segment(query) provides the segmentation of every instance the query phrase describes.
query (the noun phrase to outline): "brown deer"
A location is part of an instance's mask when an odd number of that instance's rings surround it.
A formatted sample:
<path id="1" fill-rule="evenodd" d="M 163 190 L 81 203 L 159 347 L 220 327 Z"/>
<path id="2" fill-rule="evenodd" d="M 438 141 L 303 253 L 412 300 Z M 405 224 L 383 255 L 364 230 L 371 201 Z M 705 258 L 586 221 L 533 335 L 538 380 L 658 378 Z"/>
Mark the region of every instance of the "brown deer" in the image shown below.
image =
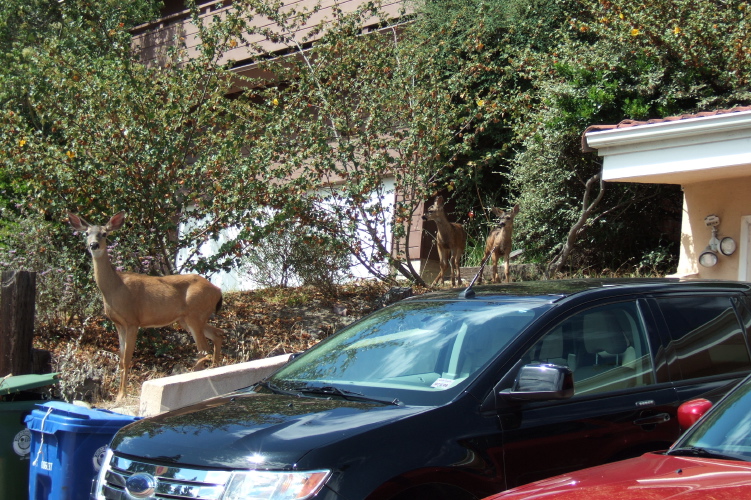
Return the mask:
<path id="1" fill-rule="evenodd" d="M 422 216 L 423 220 L 431 220 L 436 222 L 437 230 L 437 246 L 440 264 L 440 269 L 439 273 L 434 280 L 431 285 L 434 285 L 439 282 L 444 283 L 444 272 L 451 266 L 451 280 L 452 286 L 461 285 L 460 266 L 460 262 L 466 246 L 467 233 L 461 224 L 449 222 L 444 211 L 444 200 L 442 196 L 437 196 L 433 204 L 428 208 L 426 213 Z"/>
<path id="2" fill-rule="evenodd" d="M 194 337 L 201 358 L 195 363 L 194 370 L 202 369 L 211 359 L 214 365 L 218 364 L 224 332 L 220 329 L 207 324 L 211 315 L 219 310 L 222 302 L 222 290 L 197 274 L 154 276 L 116 271 L 110 262 L 106 238 L 109 233 L 122 227 L 125 217 L 125 212 L 116 213 L 104 226 L 93 225 L 73 213 L 68 212 L 70 225 L 85 235 L 87 248 L 93 258 L 94 278 L 102 294 L 105 315 L 115 324 L 119 336 L 120 358 L 120 383 L 117 401 L 123 399 L 127 391 L 127 378 L 136 342 L 139 327 L 161 327 L 177 322 Z M 213 359 L 208 355 L 207 337 L 214 343 Z"/>
<path id="3" fill-rule="evenodd" d="M 509 263 L 512 246 L 512 241 L 513 221 L 519 210 L 519 205 L 516 204 L 511 211 L 506 212 L 496 207 L 491 208 L 492 213 L 498 217 L 499 223 L 491 232 L 487 239 L 483 262 L 492 252 L 492 280 L 496 283 L 500 282 L 498 271 L 498 261 L 501 256 L 504 256 L 504 262 L 505 282 L 510 283 Z M 477 281 L 482 282 L 482 275 Z"/>

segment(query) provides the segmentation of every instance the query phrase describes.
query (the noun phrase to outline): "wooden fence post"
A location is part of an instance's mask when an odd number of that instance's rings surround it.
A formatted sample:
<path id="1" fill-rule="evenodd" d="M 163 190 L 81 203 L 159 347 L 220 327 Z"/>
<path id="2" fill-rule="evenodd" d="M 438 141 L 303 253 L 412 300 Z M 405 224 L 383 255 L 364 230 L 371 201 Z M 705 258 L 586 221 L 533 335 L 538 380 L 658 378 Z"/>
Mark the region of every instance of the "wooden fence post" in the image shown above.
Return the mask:
<path id="1" fill-rule="evenodd" d="M 35 311 L 36 273 L 24 271 L 3 271 L 1 279 L 2 289 L 0 295 L 0 376 L 28 374 L 32 373 L 32 342 L 34 333 Z"/>

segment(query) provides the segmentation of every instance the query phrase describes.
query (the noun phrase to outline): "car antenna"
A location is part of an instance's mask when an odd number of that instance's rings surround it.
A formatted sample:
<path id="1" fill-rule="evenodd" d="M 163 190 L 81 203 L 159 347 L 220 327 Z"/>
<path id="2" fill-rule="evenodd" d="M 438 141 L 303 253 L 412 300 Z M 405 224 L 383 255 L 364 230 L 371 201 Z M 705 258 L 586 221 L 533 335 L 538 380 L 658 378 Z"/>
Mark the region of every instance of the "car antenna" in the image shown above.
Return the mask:
<path id="1" fill-rule="evenodd" d="M 478 271 L 471 281 L 466 289 L 459 293 L 459 298 L 475 298 L 475 292 L 472 287 L 482 273 L 487 262 L 490 257 L 499 245 L 496 245 L 484 258 L 482 262 Z"/>

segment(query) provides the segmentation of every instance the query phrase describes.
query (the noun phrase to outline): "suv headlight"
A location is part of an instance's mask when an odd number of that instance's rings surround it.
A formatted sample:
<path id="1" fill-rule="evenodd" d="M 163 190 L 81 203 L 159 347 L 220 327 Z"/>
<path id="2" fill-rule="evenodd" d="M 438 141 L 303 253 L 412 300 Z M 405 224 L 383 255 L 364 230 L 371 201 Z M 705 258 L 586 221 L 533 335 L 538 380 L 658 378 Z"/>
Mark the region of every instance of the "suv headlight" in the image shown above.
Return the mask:
<path id="1" fill-rule="evenodd" d="M 222 500 L 305 500 L 319 492 L 330 475 L 330 471 L 326 470 L 304 471 L 299 472 L 293 471 L 268 471 L 250 470 L 252 471 L 234 471 L 228 483 Z"/>

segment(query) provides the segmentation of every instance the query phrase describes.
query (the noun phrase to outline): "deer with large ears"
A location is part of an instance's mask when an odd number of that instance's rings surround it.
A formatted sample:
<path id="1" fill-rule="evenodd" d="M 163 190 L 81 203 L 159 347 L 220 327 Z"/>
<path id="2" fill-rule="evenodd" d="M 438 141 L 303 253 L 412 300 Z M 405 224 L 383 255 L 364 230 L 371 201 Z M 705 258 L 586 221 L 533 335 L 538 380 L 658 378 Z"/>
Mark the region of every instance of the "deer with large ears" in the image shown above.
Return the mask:
<path id="1" fill-rule="evenodd" d="M 436 240 L 439 258 L 440 268 L 439 273 L 434 280 L 431 285 L 436 285 L 439 281 L 443 284 L 445 271 L 451 267 L 450 271 L 452 286 L 461 285 L 460 266 L 462 256 L 466 247 L 467 233 L 461 224 L 449 222 L 444 211 L 444 200 L 442 196 L 437 196 L 433 204 L 427 208 L 427 210 L 422 217 L 423 220 L 432 220 L 436 222 L 437 230 L 437 236 Z"/>
<path id="2" fill-rule="evenodd" d="M 161 327 L 177 322 L 194 337 L 200 357 L 193 370 L 201 369 L 211 360 L 214 365 L 218 364 L 224 331 L 207 323 L 212 314 L 219 311 L 222 301 L 222 290 L 197 274 L 154 276 L 116 271 L 110 262 L 106 239 L 109 233 L 122 227 L 125 219 L 125 212 L 116 213 L 104 226 L 93 225 L 75 214 L 68 212 L 70 225 L 85 235 L 87 248 L 93 259 L 94 277 L 103 297 L 104 313 L 115 325 L 119 336 L 120 358 L 120 383 L 117 401 L 126 396 L 128 371 L 130 367 L 139 327 Z M 214 343 L 213 358 L 208 355 L 207 337 Z"/>
<path id="3" fill-rule="evenodd" d="M 510 283 L 509 263 L 512 246 L 512 242 L 513 222 L 520 209 L 517 203 L 511 211 L 504 211 L 497 207 L 493 207 L 491 211 L 498 219 L 498 224 L 491 232 L 487 239 L 483 262 L 487 259 L 488 255 L 492 254 L 492 276 L 493 282 L 500 282 L 498 271 L 498 261 L 502 255 L 504 259 L 505 282 Z M 482 275 L 480 275 L 478 281 L 482 282 Z"/>

